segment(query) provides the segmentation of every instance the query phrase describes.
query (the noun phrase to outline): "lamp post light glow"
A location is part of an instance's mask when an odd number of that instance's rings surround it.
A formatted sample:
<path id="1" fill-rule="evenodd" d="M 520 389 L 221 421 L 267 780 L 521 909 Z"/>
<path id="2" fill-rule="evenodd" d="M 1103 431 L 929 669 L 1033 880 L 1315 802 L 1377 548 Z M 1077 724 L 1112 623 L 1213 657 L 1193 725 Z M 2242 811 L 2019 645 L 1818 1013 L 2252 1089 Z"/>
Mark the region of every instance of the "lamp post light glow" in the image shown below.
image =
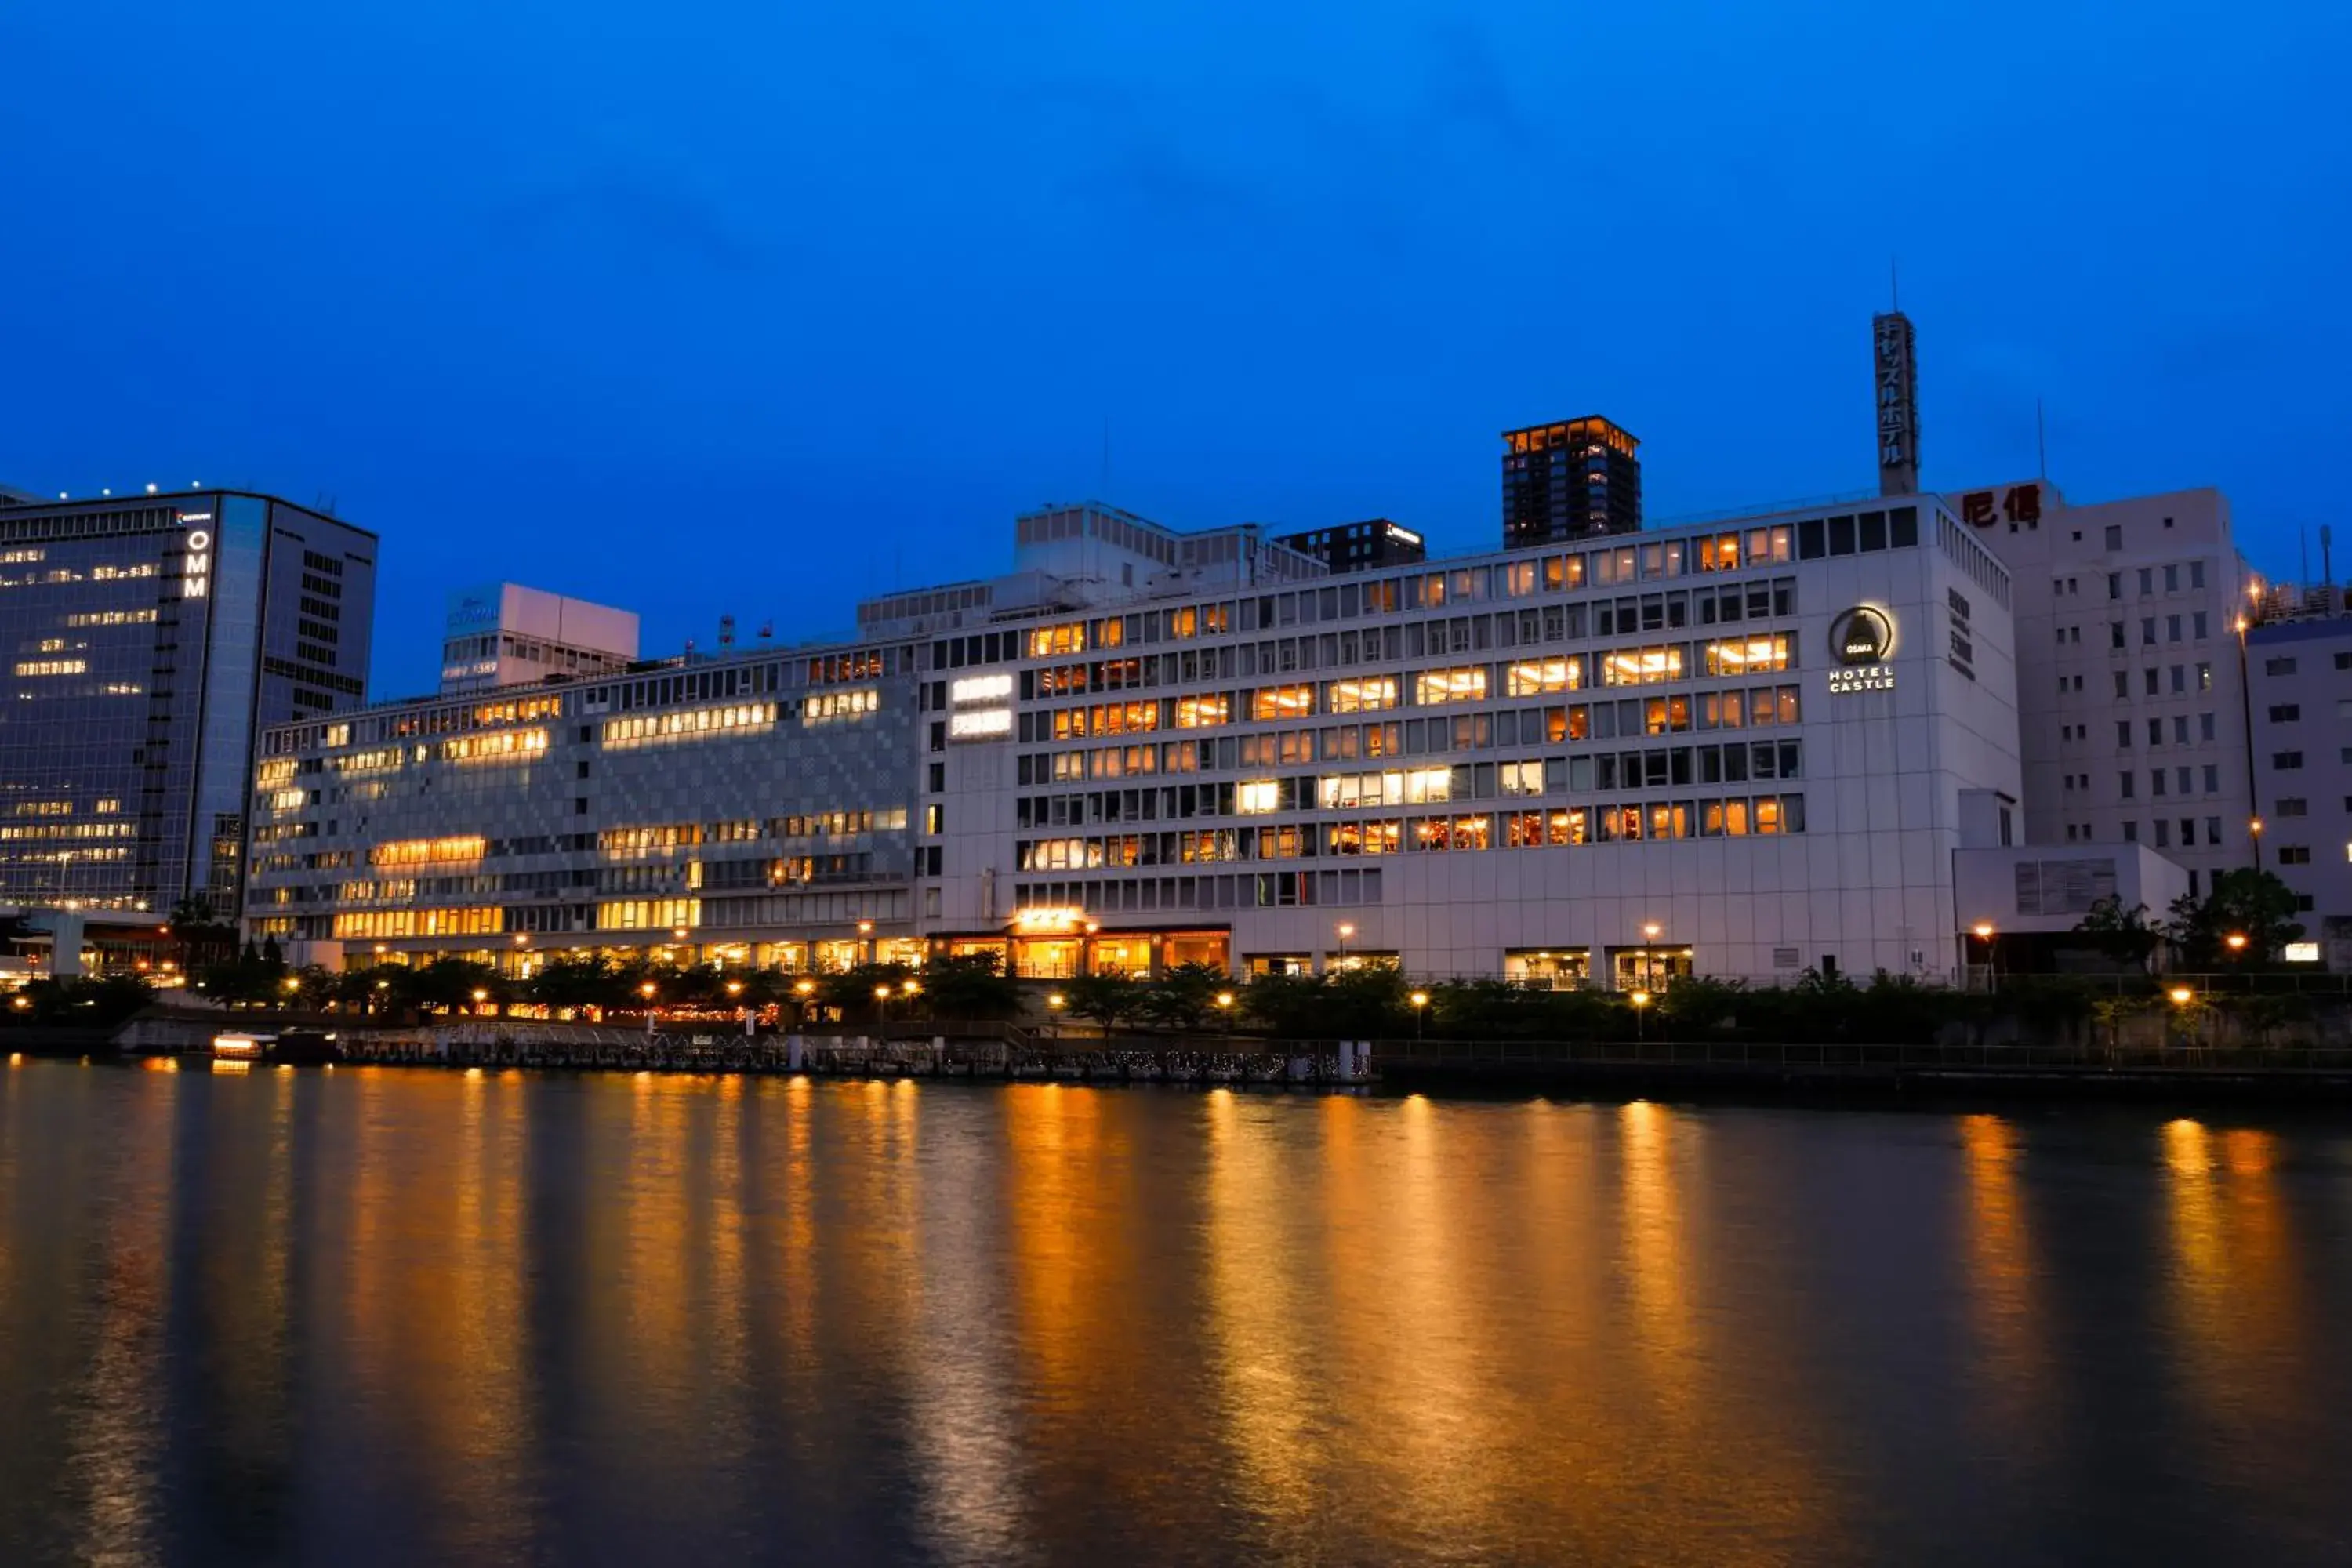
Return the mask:
<path id="1" fill-rule="evenodd" d="M 1346 965 L 1348 942 L 1355 936 L 1357 928 L 1351 923 L 1342 922 L 1336 927 L 1336 935 L 1338 940 L 1339 967 L 1344 969 Z"/>
<path id="2" fill-rule="evenodd" d="M 1637 1028 L 1637 1040 L 1643 1039 L 1645 1033 L 1644 1022 L 1646 1011 L 1653 1000 L 1653 994 L 1646 990 L 1635 990 L 1630 995 L 1629 999 L 1635 1014 Z"/>
<path id="3" fill-rule="evenodd" d="M 2168 994 L 2170 1001 L 2178 1006 L 2185 1008 L 2191 1005 L 2195 999 L 2195 993 L 2190 987 L 2184 985 L 2171 987 Z"/>
<path id="4" fill-rule="evenodd" d="M 1415 1017 L 1417 1040 L 1425 1037 L 1425 1016 L 1430 999 L 1429 993 L 1424 990 L 1414 990 L 1409 995 L 1408 1000 Z"/>
<path id="5" fill-rule="evenodd" d="M 1046 996 L 1045 1001 L 1049 1012 L 1058 1013 L 1066 1005 L 1066 999 L 1060 992 L 1052 992 Z"/>
<path id="6" fill-rule="evenodd" d="M 2231 951 L 2233 956 L 2242 956 L 2249 942 L 2246 933 L 2232 931 L 2224 938 L 2225 944 Z"/>

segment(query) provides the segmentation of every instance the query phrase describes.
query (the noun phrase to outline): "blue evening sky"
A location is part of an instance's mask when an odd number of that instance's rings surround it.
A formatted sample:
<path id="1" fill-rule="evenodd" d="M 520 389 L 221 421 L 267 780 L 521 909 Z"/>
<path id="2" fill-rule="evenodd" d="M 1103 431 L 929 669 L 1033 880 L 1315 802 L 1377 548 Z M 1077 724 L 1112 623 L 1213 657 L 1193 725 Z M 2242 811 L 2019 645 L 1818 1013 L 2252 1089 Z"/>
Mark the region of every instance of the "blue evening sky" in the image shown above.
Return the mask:
<path id="1" fill-rule="evenodd" d="M 445 589 L 501 576 L 641 609 L 650 652 L 710 640 L 721 612 L 791 638 L 846 627 L 856 595 L 1002 570 L 1016 510 L 1093 494 L 1178 527 L 1395 516 L 1452 550 L 1496 541 L 1499 429 L 1598 410 L 1641 435 L 1652 518 L 1864 488 L 1874 481 L 1867 317 L 1885 301 L 1890 256 L 1920 331 L 1927 479 L 1946 489 L 2032 472 L 2036 395 L 2047 399 L 2051 476 L 2077 500 L 2204 483 L 2228 491 L 2256 564 L 2283 574 L 2343 491 L 2352 237 L 2352 24 L 2343 5 L 2123 0 L 1661 0 L 1625 5 L 824 3 L 578 0 L 11 0 L 0 8 L 0 298 L 6 300 L 0 481 L 52 492 L 201 479 L 319 499 L 383 536 L 376 693 L 430 688 Z"/>

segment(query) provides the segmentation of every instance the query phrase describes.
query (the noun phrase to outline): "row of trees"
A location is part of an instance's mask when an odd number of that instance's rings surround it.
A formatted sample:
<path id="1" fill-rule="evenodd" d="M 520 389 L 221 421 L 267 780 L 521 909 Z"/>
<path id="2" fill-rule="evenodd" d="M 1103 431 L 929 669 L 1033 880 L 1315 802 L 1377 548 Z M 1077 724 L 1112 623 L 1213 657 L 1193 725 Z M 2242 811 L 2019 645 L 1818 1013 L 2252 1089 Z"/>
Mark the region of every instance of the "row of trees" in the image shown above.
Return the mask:
<path id="1" fill-rule="evenodd" d="M 2161 944 L 2170 946 L 2177 967 L 2193 971 L 2276 963 L 2288 944 L 2305 937 L 2305 928 L 2295 921 L 2297 895 L 2271 871 L 2243 868 L 2216 873 L 2204 898 L 2185 894 L 2172 901 L 2163 921 L 2153 920 L 2145 904 L 2126 908 L 2115 897 L 2098 900 L 2074 929 L 2100 951 L 2146 968 Z"/>
<path id="2" fill-rule="evenodd" d="M 937 959 L 919 972 L 902 964 L 875 964 L 805 976 L 780 970 L 565 956 L 549 960 L 527 978 L 509 977 L 488 964 L 450 957 L 418 965 L 383 964 L 338 972 L 313 965 L 289 969 L 271 943 L 198 970 L 193 984 L 206 997 L 231 1005 L 351 1012 L 390 1018 L 524 1004 L 578 1014 L 641 1014 L 646 1010 L 725 1012 L 781 1006 L 856 1020 L 916 1017 L 989 1018 L 1012 1016 L 1021 1009 L 1022 987 L 999 974 L 992 957 Z"/>

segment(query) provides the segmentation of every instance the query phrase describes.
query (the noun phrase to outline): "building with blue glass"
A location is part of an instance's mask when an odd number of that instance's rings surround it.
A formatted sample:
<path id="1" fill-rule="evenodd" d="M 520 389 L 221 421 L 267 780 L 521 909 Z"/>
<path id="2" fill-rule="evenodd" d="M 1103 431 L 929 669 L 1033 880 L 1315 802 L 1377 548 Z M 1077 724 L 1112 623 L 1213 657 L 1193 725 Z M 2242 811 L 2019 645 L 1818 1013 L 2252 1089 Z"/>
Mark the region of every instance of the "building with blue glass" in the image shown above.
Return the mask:
<path id="1" fill-rule="evenodd" d="M 224 914 L 239 909 L 254 737 L 264 728 L 358 706 L 366 697 L 377 542 L 374 534 L 267 495 L 194 489 L 184 492 L 41 501 L 16 491 L 0 492 L 0 636 L 7 699 L 0 707 L 0 902 L 25 907 L 164 912 L 183 898 L 198 897 Z"/>

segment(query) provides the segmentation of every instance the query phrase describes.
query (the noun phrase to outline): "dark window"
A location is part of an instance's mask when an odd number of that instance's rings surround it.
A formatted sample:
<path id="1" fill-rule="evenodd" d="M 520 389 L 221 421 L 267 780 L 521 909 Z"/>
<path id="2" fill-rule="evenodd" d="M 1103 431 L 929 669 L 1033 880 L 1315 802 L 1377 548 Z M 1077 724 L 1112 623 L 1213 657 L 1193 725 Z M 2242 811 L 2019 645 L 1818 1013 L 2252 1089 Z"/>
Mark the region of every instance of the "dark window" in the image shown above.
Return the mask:
<path id="1" fill-rule="evenodd" d="M 1800 521 L 1797 526 L 1798 554 L 1801 560 L 1820 559 L 1825 552 L 1824 522 L 1820 519 L 1807 519 Z"/>
<path id="2" fill-rule="evenodd" d="M 1841 556 L 1856 552 L 1855 521 L 1851 515 L 1826 519 L 1830 556 Z"/>
<path id="3" fill-rule="evenodd" d="M 1918 542 L 1917 512 L 1916 507 L 1895 508 L 1889 514 L 1893 548 L 1915 548 Z"/>

